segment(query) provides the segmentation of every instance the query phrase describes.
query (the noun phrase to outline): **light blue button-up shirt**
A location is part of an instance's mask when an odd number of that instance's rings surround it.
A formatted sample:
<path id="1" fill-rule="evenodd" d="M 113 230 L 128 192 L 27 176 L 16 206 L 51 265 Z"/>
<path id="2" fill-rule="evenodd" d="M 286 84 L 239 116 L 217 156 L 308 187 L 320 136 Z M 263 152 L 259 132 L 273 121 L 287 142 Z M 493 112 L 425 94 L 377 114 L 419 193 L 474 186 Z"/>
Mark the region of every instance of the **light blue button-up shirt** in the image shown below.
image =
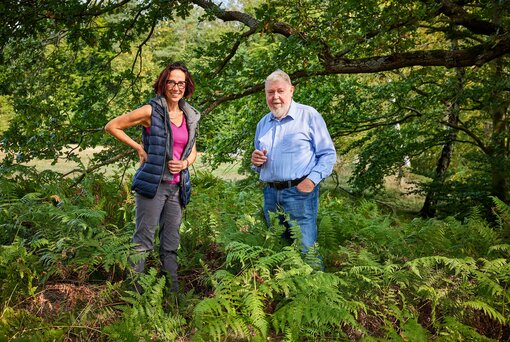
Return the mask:
<path id="1" fill-rule="evenodd" d="M 262 151 L 267 150 L 267 161 L 260 167 L 253 168 L 260 173 L 260 180 L 265 182 L 293 180 L 306 176 L 317 184 L 331 174 L 334 165 L 336 161 L 336 152 L 325 122 L 320 114 L 312 107 L 297 103 L 292 101 L 288 114 L 280 120 L 276 119 L 271 112 L 264 116 L 258 123 L 254 142 L 255 148 Z"/>

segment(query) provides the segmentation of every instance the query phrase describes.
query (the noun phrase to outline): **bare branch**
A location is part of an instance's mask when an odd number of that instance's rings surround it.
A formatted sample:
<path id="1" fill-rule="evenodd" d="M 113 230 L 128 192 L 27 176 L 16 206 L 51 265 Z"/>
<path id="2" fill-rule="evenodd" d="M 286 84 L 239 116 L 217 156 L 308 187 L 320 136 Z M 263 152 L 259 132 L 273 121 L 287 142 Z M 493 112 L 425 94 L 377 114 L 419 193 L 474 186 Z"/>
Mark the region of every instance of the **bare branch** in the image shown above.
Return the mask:
<path id="1" fill-rule="evenodd" d="M 143 48 L 147 43 L 152 36 L 155 30 L 155 28 L 157 24 L 157 19 L 158 18 L 154 17 L 151 27 L 150 31 L 144 40 L 138 45 L 137 52 L 135 58 L 133 62 L 132 69 L 132 73 L 134 70 L 137 59 L 142 57 L 142 52 Z M 142 66 L 140 64 L 139 72 L 138 74 L 139 76 L 142 70 Z"/>
<path id="2" fill-rule="evenodd" d="M 193 3 L 201 7 L 208 12 L 213 14 L 216 17 L 226 22 L 235 21 L 242 23 L 247 26 L 252 30 L 256 30 L 260 28 L 263 32 L 269 32 L 281 34 L 288 38 L 291 35 L 297 35 L 302 37 L 305 35 L 295 30 L 287 23 L 279 22 L 264 22 L 261 26 L 261 22 L 249 15 L 249 14 L 237 11 L 226 11 L 212 1 L 208 0 L 192 0 Z"/>
<path id="3" fill-rule="evenodd" d="M 259 84 L 253 86 L 249 88 L 243 92 L 236 94 L 226 95 L 219 98 L 215 100 L 204 110 L 200 113 L 204 116 L 211 112 L 215 108 L 222 103 L 230 101 L 244 97 L 255 93 L 265 88 L 263 84 Z"/>
<path id="4" fill-rule="evenodd" d="M 419 66 L 443 66 L 448 68 L 474 66 L 480 66 L 488 62 L 504 55 L 510 53 L 510 35 L 505 35 L 498 38 L 496 43 L 491 45 L 487 44 L 482 44 L 461 50 L 443 50 L 415 51 L 384 56 L 376 56 L 351 60 L 342 58 L 336 61 L 329 61 L 330 64 L 325 64 L 323 70 L 315 71 L 298 70 L 290 75 L 291 79 L 308 78 L 308 77 L 338 74 L 371 73 L 393 70 L 406 67 Z M 204 115 L 210 112 L 221 103 L 233 100 L 255 93 L 263 88 L 263 84 L 257 84 L 240 93 L 222 96 L 212 101 L 208 108 L 204 111 Z"/>
<path id="5" fill-rule="evenodd" d="M 259 25 L 259 21 L 247 14 L 242 12 L 236 11 L 227 11 L 223 9 L 212 1 L 208 0 L 193 0 L 192 2 L 212 14 L 216 17 L 226 22 L 233 21 L 237 21 L 246 25 L 251 29 L 256 29 Z"/>

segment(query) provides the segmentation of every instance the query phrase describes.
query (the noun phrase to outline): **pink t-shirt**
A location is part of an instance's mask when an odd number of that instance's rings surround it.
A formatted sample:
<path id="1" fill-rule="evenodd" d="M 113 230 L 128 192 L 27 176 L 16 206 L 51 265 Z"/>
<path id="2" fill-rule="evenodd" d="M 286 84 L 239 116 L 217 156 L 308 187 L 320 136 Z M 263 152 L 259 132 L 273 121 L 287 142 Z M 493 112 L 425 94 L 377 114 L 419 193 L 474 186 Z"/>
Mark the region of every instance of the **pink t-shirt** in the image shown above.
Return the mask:
<path id="1" fill-rule="evenodd" d="M 183 152 L 186 145 L 188 141 L 189 136 L 185 116 L 183 116 L 183 120 L 180 126 L 176 126 L 175 124 L 171 123 L 172 134 L 173 142 L 173 160 L 177 160 L 181 158 Z M 173 175 L 173 179 L 170 181 L 164 181 L 172 184 L 176 184 L 180 182 L 180 173 Z M 150 134 L 150 127 L 145 127 L 146 134 Z"/>
<path id="2" fill-rule="evenodd" d="M 185 116 L 183 116 L 182 122 L 180 126 L 176 126 L 175 124 L 171 123 L 172 134 L 173 140 L 173 160 L 177 160 L 181 159 L 182 154 L 186 145 L 188 141 L 188 131 Z M 175 174 L 171 182 L 173 184 L 179 183 L 180 179 L 180 172 L 179 174 Z"/>

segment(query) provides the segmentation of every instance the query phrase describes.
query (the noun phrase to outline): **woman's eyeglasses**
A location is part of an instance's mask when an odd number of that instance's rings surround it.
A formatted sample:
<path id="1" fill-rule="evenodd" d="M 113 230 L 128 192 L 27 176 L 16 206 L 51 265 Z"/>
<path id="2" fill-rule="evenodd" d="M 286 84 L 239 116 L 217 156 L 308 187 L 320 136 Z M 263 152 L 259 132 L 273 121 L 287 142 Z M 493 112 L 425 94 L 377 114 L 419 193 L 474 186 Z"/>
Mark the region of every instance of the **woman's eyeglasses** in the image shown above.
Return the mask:
<path id="1" fill-rule="evenodd" d="M 186 84 L 186 82 L 185 81 L 181 81 L 177 82 L 173 80 L 166 80 L 166 84 L 171 88 L 173 88 L 177 85 L 178 88 L 180 89 L 184 89 Z"/>

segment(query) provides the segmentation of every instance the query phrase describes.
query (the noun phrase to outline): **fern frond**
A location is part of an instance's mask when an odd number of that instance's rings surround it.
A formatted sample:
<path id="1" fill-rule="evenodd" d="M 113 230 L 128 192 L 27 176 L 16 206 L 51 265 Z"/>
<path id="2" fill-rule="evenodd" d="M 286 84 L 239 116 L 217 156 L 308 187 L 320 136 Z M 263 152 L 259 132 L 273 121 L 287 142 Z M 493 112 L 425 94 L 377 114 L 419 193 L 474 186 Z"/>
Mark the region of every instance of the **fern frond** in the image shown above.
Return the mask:
<path id="1" fill-rule="evenodd" d="M 463 258 L 465 259 L 442 257 L 444 256 L 431 256 L 429 257 L 424 257 L 415 259 L 406 263 L 405 266 L 410 266 L 414 271 L 417 267 L 421 267 L 425 269 L 431 269 L 439 265 L 445 265 L 449 269 L 455 273 L 455 275 L 459 275 L 465 277 L 472 273 L 472 271 L 476 268 L 476 264 L 473 258 Z"/>
<path id="2" fill-rule="evenodd" d="M 329 216 L 319 216 L 321 217 L 320 221 L 318 225 L 318 234 L 317 241 L 323 248 L 328 250 L 333 249 L 338 245 L 337 240 L 336 228 L 342 223 L 336 221 L 336 225 L 337 226 L 333 225 L 333 221 L 332 217 L 328 215 Z"/>
<path id="3" fill-rule="evenodd" d="M 269 255 L 260 257 L 256 262 L 256 267 L 260 269 L 273 269 L 283 265 L 287 261 L 295 261 L 299 255 L 294 249 L 290 250 L 285 248 L 284 250 L 270 254 Z"/>
<path id="4" fill-rule="evenodd" d="M 501 252 L 502 254 L 506 254 L 507 257 L 510 257 L 510 244 L 500 244 L 492 246 L 489 248 L 489 252 Z"/>
<path id="5" fill-rule="evenodd" d="M 495 211 L 498 216 L 504 221 L 508 224 L 509 222 L 510 224 L 510 206 L 504 202 L 500 199 L 494 196 L 490 196 L 495 206 Z"/>
<path id="6" fill-rule="evenodd" d="M 177 314 L 164 313 L 163 306 L 164 290 L 166 281 L 165 277 L 158 277 L 156 269 L 151 268 L 147 273 L 139 276 L 138 281 L 143 290 L 141 294 L 135 291 L 125 291 L 124 296 L 121 298 L 130 305 L 122 305 L 117 307 L 122 311 L 122 315 L 121 319 L 104 328 L 113 340 L 148 340 L 155 339 L 163 341 L 173 341 L 183 333 L 183 328 L 186 322 L 184 318 Z"/>
<path id="7" fill-rule="evenodd" d="M 475 329 L 460 322 L 455 318 L 450 316 L 448 316 L 443 318 L 444 322 L 440 327 L 439 335 L 443 335 L 446 341 L 462 341 L 467 340 L 474 341 L 493 342 L 494 340 L 486 337 L 477 332 Z"/>
<path id="8" fill-rule="evenodd" d="M 231 331 L 238 337 L 244 337 L 249 336 L 249 330 L 242 316 L 238 315 L 236 308 L 232 305 L 232 303 L 221 296 L 216 296 L 212 298 L 207 298 L 199 302 L 194 309 L 193 321 L 198 330 L 198 335 L 207 337 L 219 341 Z"/>
<path id="9" fill-rule="evenodd" d="M 469 308 L 476 310 L 482 311 L 485 314 L 491 318 L 504 325 L 507 322 L 508 318 L 503 315 L 490 305 L 484 302 L 480 301 L 466 301 L 462 303 L 464 307 Z"/>
<path id="10" fill-rule="evenodd" d="M 272 315 L 272 324 L 276 331 L 295 336 L 306 336 L 310 337 L 321 336 L 325 336 L 333 331 L 342 332 L 339 328 L 345 325 L 361 329 L 354 316 L 361 310 L 366 310 L 363 303 L 346 300 L 341 294 L 338 286 L 341 281 L 336 275 L 319 272 L 304 276 L 298 276 L 293 279 L 295 284 L 286 299 Z M 316 333 L 310 332 L 312 328 Z"/>
<path id="11" fill-rule="evenodd" d="M 268 332 L 268 323 L 266 319 L 266 315 L 264 311 L 264 304 L 262 296 L 255 290 L 246 292 L 243 298 L 243 304 L 248 315 L 250 322 L 258 331 L 261 335 L 261 337 L 265 340 L 267 336 Z"/>
<path id="12" fill-rule="evenodd" d="M 233 265 L 236 260 L 240 262 L 242 267 L 245 267 L 247 262 L 251 264 L 255 262 L 260 256 L 264 254 L 265 250 L 262 246 L 251 246 L 244 243 L 233 241 L 226 246 L 227 258 L 226 260 L 228 265 Z"/>

